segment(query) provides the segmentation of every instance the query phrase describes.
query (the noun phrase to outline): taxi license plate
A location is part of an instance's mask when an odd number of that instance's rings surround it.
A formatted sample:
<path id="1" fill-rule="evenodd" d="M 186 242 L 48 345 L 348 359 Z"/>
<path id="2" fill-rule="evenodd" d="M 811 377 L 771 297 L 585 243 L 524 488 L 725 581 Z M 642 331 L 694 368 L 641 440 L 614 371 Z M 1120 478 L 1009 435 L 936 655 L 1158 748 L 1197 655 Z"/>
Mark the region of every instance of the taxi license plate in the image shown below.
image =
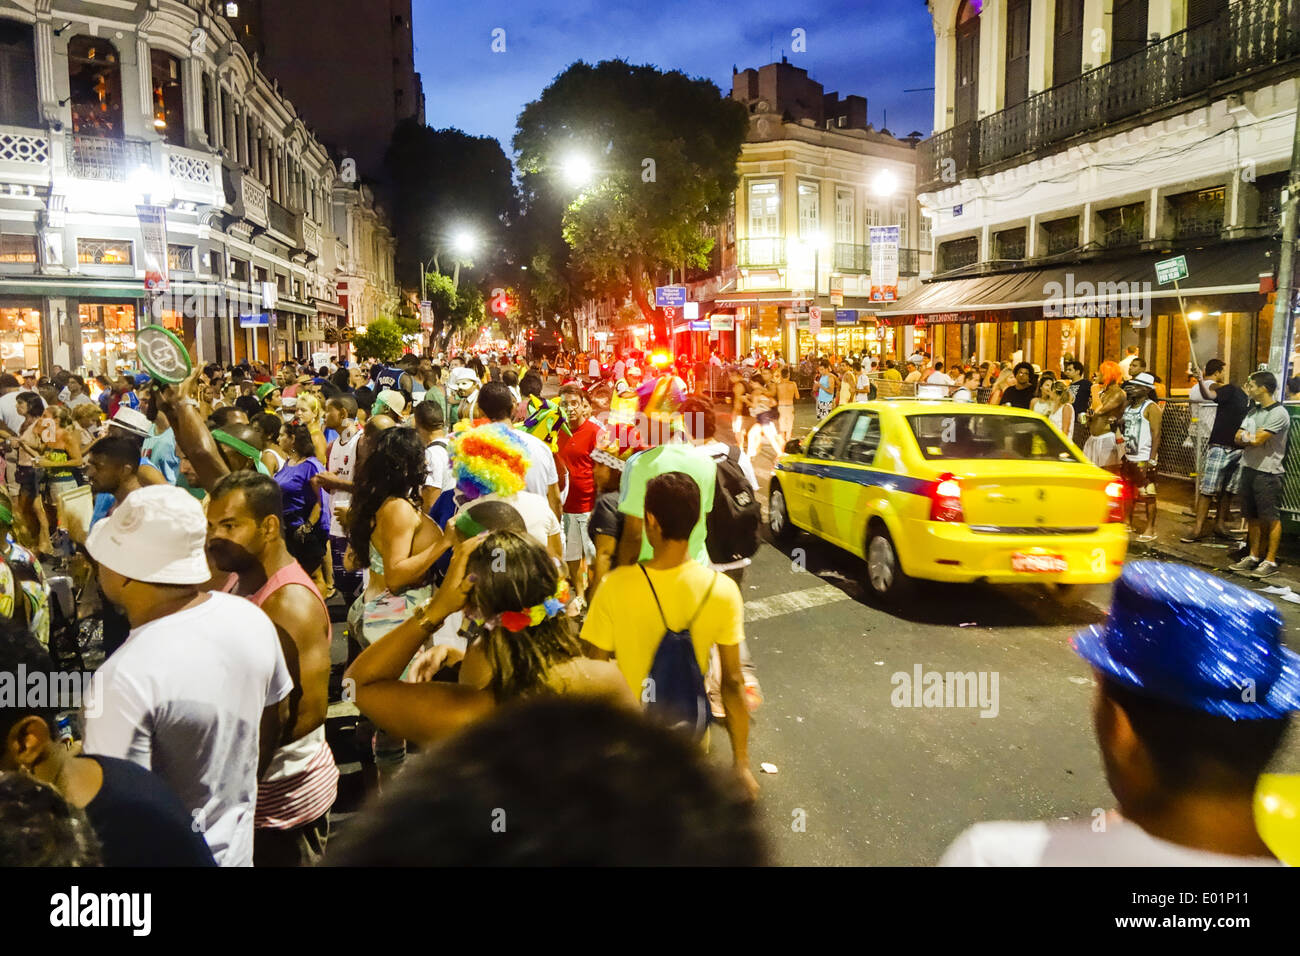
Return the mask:
<path id="1" fill-rule="evenodd" d="M 1017 552 L 1012 554 L 1012 570 L 1018 572 L 1036 572 L 1045 573 L 1064 572 L 1068 570 L 1068 565 L 1064 556 L 1056 554 L 1041 554 Z"/>

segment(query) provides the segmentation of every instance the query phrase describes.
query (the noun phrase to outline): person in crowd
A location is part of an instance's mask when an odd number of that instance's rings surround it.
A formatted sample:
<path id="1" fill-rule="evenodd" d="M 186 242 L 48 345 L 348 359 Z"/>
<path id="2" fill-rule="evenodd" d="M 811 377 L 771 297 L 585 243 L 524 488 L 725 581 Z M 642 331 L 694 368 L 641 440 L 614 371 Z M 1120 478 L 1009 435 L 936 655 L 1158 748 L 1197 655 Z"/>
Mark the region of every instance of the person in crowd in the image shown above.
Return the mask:
<path id="1" fill-rule="evenodd" d="M 1014 375 L 1009 368 L 1003 368 L 995 362 L 990 371 L 990 392 L 988 404 L 997 405 L 1001 403 L 1002 394 L 1014 383 Z"/>
<path id="2" fill-rule="evenodd" d="M 125 759 L 158 772 L 178 796 L 221 866 L 252 865 L 254 807 L 258 775 L 269 765 L 286 723 L 293 683 L 273 624 L 264 612 L 243 598 L 201 590 L 211 577 L 206 556 L 206 519 L 197 500 L 182 489 L 163 484 L 137 490 L 92 531 L 85 548 L 98 566 L 99 583 L 106 597 L 127 614 L 132 630 L 127 640 L 98 670 L 103 704 L 86 712 L 84 753 Z"/>
<path id="3" fill-rule="evenodd" d="M 40 454 L 37 427 L 44 415 L 44 403 L 35 392 L 24 391 L 19 393 L 16 403 L 18 414 L 22 415 L 22 423 L 16 431 L 18 438 L 15 477 L 18 490 L 17 507 L 22 523 L 34 537 L 27 542 L 34 543 L 39 554 L 51 554 L 53 550 L 47 518 L 43 509 L 37 506 L 41 498 L 40 489 L 40 479 L 35 461 Z"/>
<path id="4" fill-rule="evenodd" d="M 1223 541 L 1235 543 L 1237 539 L 1230 533 L 1228 522 L 1232 494 L 1230 490 L 1240 464 L 1242 449 L 1236 445 L 1235 439 L 1249 408 L 1249 400 L 1243 390 L 1229 381 L 1229 369 L 1222 359 L 1214 358 L 1207 362 L 1203 373 L 1193 391 L 1198 391 L 1213 402 L 1214 411 L 1199 475 L 1200 495 L 1197 501 L 1196 519 L 1191 535 L 1180 539 L 1184 543 L 1200 542 L 1207 534 L 1206 528 L 1211 502 L 1216 506 L 1214 537 Z"/>
<path id="5" fill-rule="evenodd" d="M 174 866 L 215 866 L 212 853 L 202 836 L 194 830 L 192 817 L 161 778 L 127 760 L 99 755 L 79 756 L 55 737 L 57 713 L 53 709 L 17 702 L 14 698 L 0 695 L 0 781 L 21 775 L 54 789 L 73 808 L 84 812 L 99 842 L 103 865 L 111 867 Z M 10 618 L 0 618 L 0 673 L 54 674 L 54 662 L 22 623 Z M 0 861 L 17 866 L 18 858 L 4 849 L 5 839 L 0 836 Z"/>
<path id="6" fill-rule="evenodd" d="M 1130 489 L 1127 499 L 1128 517 L 1131 525 L 1137 501 L 1141 501 L 1145 509 L 1145 524 L 1138 534 L 1138 541 L 1149 542 L 1156 539 L 1155 527 L 1158 510 L 1156 496 L 1156 474 L 1160 445 L 1162 418 L 1162 407 L 1155 402 L 1154 381 L 1150 373 L 1141 372 L 1123 385 L 1127 402 L 1121 418 L 1121 432 L 1123 461 L 1122 474 Z"/>
<path id="7" fill-rule="evenodd" d="M 1075 415 L 1070 431 L 1066 432 L 1081 448 L 1086 441 L 1088 432 L 1084 423 L 1091 403 L 1092 393 L 1092 382 L 1088 379 L 1084 364 L 1076 359 L 1068 359 L 1063 364 L 1063 368 L 1070 392 L 1070 401 Z"/>
<path id="8" fill-rule="evenodd" d="M 679 471 L 664 471 L 647 481 L 642 498 L 645 531 L 652 547 L 648 559 L 612 569 L 603 579 L 592 600 L 581 634 L 594 657 L 614 658 L 631 691 L 642 699 L 655 655 L 665 631 L 689 629 L 701 674 L 708 672 L 711 651 L 716 644 L 720 655 L 722 696 L 726 714 L 725 723 L 732 745 L 733 769 L 752 798 L 759 790 L 749 766 L 748 743 L 749 721 L 739 649 L 743 636 L 743 601 L 736 582 L 694 558 L 690 540 L 706 512 L 695 476 Z"/>
<path id="9" fill-rule="evenodd" d="M 124 435 L 109 435 L 102 438 L 89 448 L 86 457 L 86 476 L 92 492 L 96 497 L 90 527 L 109 515 L 130 493 L 145 486 L 139 474 L 141 455 L 140 446 L 136 440 Z"/>
<path id="10" fill-rule="evenodd" d="M 215 569 L 232 574 L 225 590 L 247 598 L 265 612 L 275 626 L 293 683 L 283 736 L 267 770 L 259 777 L 254 840 L 254 866 L 311 865 L 319 861 L 328 837 L 328 811 L 334 802 L 339 774 L 325 736 L 330 664 L 331 624 L 321 593 L 286 545 L 281 488 L 275 480 L 255 472 L 241 470 L 218 481 L 208 508 L 207 554 Z"/>
<path id="11" fill-rule="evenodd" d="M 1148 369 L 1145 362 L 1139 356 L 1135 356 L 1129 366 L 1128 375 L 1128 380 L 1132 380 L 1141 374 L 1146 373 L 1152 377 L 1153 384 L 1151 388 L 1154 395 L 1157 399 L 1163 399 L 1165 391 L 1163 381 Z"/>
<path id="12" fill-rule="evenodd" d="M 1072 436 L 1075 420 L 1073 406 L 1070 401 L 1070 391 L 1068 383 L 1063 380 L 1052 381 L 1050 396 L 1051 405 L 1044 416 L 1068 439 Z"/>
<path id="13" fill-rule="evenodd" d="M 94 400 L 87 394 L 85 378 L 78 375 L 69 375 L 64 389 L 65 395 L 61 395 L 61 400 L 72 410 L 87 404 L 94 405 Z"/>
<path id="14" fill-rule="evenodd" d="M 1123 415 L 1127 399 L 1121 384 L 1123 376 L 1118 364 L 1108 360 L 1099 366 L 1092 392 L 1092 401 L 1086 421 L 1089 436 L 1083 447 L 1084 454 L 1093 464 L 1118 474 L 1120 470 L 1120 452 L 1117 440 L 1117 426 Z"/>
<path id="15" fill-rule="evenodd" d="M 1049 417 L 1052 411 L 1057 407 L 1053 397 L 1054 380 L 1044 375 L 1039 379 L 1037 393 L 1031 403 L 1030 409 L 1043 417 Z"/>
<path id="16" fill-rule="evenodd" d="M 1267 599 L 1192 567 L 1137 561 L 1127 565 L 1116 587 L 1109 619 L 1078 634 L 1071 645 L 1094 670 L 1093 724 L 1105 774 L 1119 812 L 1069 823 L 1021 822 L 978 823 L 959 835 L 942 857 L 943 866 L 1278 866 L 1257 832 L 1252 806 L 1259 778 L 1280 748 L 1292 714 L 1300 708 L 1300 659 L 1282 643 L 1282 618 Z"/>
<path id="17" fill-rule="evenodd" d="M 1133 362 L 1139 358 L 1139 346 L 1128 346 L 1125 351 L 1125 356 L 1117 363 L 1125 382 L 1131 377 L 1130 369 Z"/>
<path id="18" fill-rule="evenodd" d="M 1258 578 L 1270 577 L 1278 572 L 1277 555 L 1281 537 L 1280 507 L 1287 446 L 1290 429 L 1290 416 L 1284 405 L 1276 400 L 1277 381 L 1272 372 L 1260 371 L 1248 377 L 1244 390 L 1252 404 L 1233 440 L 1242 450 L 1239 478 L 1239 490 L 1242 513 L 1248 524 L 1248 555 L 1229 567 L 1235 571 L 1249 573 Z"/>
<path id="19" fill-rule="evenodd" d="M 1004 386 L 997 404 L 1021 408 L 1027 410 L 1031 408 L 1031 402 L 1037 391 L 1035 370 L 1031 363 L 1023 361 L 1015 365 L 1012 373 L 1013 381 L 1008 385 Z"/>
<path id="20" fill-rule="evenodd" d="M 523 432 L 496 422 L 460 432 L 454 440 L 451 451 L 456 490 L 455 501 L 463 507 L 468 502 L 499 500 L 513 507 L 524 520 L 527 533 L 549 550 L 557 561 L 563 561 L 564 550 L 562 525 L 545 498 L 526 489 L 525 479 L 529 465 L 529 447 L 520 441 Z"/>
<path id="21" fill-rule="evenodd" d="M 599 699 L 547 696 L 492 714 L 415 764 L 382 800 L 355 820 L 332 848 L 326 862 L 329 866 L 761 866 L 768 860 L 753 806 L 687 741 L 627 709 Z M 505 825 L 495 828 L 480 823 L 500 818 Z"/>
<path id="22" fill-rule="evenodd" d="M 775 389 L 777 404 L 777 432 L 778 440 L 783 452 L 785 445 L 792 439 L 794 424 L 794 405 L 800 395 L 798 386 L 787 367 L 779 367 L 775 372 Z"/>
<path id="23" fill-rule="evenodd" d="M 587 598 L 588 602 L 603 578 L 617 564 L 619 543 L 624 519 L 619 509 L 620 485 L 626 463 L 615 444 L 594 449 L 591 454 L 596 495 L 587 530 L 595 552 L 589 577 Z"/>
<path id="24" fill-rule="evenodd" d="M 311 437 L 314 456 L 322 463 L 327 459 L 329 437 L 323 427 L 323 403 L 317 394 L 309 390 L 303 390 L 298 396 L 296 423 L 306 426 Z"/>
<path id="25" fill-rule="evenodd" d="M 562 526 L 565 545 L 564 554 L 571 584 L 581 597 L 589 565 L 595 558 L 594 546 L 588 535 L 588 526 L 595 503 L 596 492 L 591 455 L 606 433 L 591 416 L 591 407 L 582 388 L 574 383 L 560 387 L 559 402 L 568 429 L 561 430 L 558 440 L 558 457 L 567 477 L 567 491 L 563 505 Z"/>
<path id="26" fill-rule="evenodd" d="M 435 402 L 422 402 L 413 407 L 412 422 L 425 448 L 426 473 L 421 492 L 421 504 L 423 511 L 438 520 L 434 510 L 439 500 L 445 493 L 454 489 L 455 482 L 450 459 L 450 441 L 446 433 L 446 425 L 441 407 Z"/>
<path id="27" fill-rule="evenodd" d="M 763 369 L 756 372 L 750 380 L 747 401 L 754 423 L 749 429 L 743 448 L 748 459 L 752 460 L 757 454 L 765 437 L 773 451 L 774 460 L 784 452 L 777 433 L 778 416 L 776 388 L 769 370 Z M 850 384 L 856 379 L 845 378 Z"/>
<path id="28" fill-rule="evenodd" d="M 525 490 L 546 499 L 557 519 L 561 519 L 563 508 L 559 484 L 559 475 L 555 454 L 547 444 L 526 431 L 515 430 L 526 449 L 527 470 L 525 476 Z M 507 428 L 511 428 L 511 416 L 515 403 L 508 389 L 500 383 L 487 383 L 479 390 L 477 402 L 477 417 L 485 418 L 489 422 Z"/>
<path id="29" fill-rule="evenodd" d="M 818 362 L 817 390 L 815 396 L 817 417 L 819 421 L 827 416 L 834 407 L 838 393 L 838 378 L 832 373 L 829 359 L 822 357 Z"/>
<path id="30" fill-rule="evenodd" d="M 346 518 L 350 504 L 352 483 L 354 479 L 362 433 L 356 421 L 357 405 L 351 394 L 341 394 L 327 400 L 324 421 L 325 427 L 338 435 L 330 444 L 327 453 L 327 470 L 316 477 L 318 485 L 327 492 L 326 507 L 329 514 L 328 558 L 335 590 L 343 595 L 345 603 L 350 606 L 355 600 L 361 586 L 359 571 L 347 569 L 344 559 L 347 551 L 347 531 Z"/>
<path id="31" fill-rule="evenodd" d="M 285 466 L 287 459 L 278 446 L 285 425 L 279 416 L 269 413 L 262 413 L 250 419 L 250 423 L 261 431 L 264 441 L 264 447 L 260 456 L 260 460 L 268 475 L 274 477 Z"/>
<path id="32" fill-rule="evenodd" d="M 924 384 L 940 386 L 950 389 L 956 384 L 951 377 L 945 370 L 943 361 L 935 361 L 933 368 L 924 378 Z"/>
<path id="33" fill-rule="evenodd" d="M 46 529 L 57 526 L 57 504 L 61 496 L 77 487 L 84 467 L 83 446 L 71 414 L 65 406 L 47 405 L 34 432 L 36 443 L 33 449 L 36 467 L 44 473 L 44 499 L 38 506 L 45 509 Z"/>
<path id="34" fill-rule="evenodd" d="M 306 424 L 290 424 L 283 427 L 280 439 L 280 449 L 286 460 L 284 466 L 277 471 L 273 479 L 280 488 L 283 498 L 282 526 L 289 552 L 308 574 L 320 579 L 325 556 L 330 517 L 325 506 L 324 495 L 316 478 L 325 468 L 316 457 L 312 436 Z"/>
<path id="35" fill-rule="evenodd" d="M 568 694 L 608 697 L 631 708 L 635 702 L 617 667 L 607 662 L 586 659 L 571 616 L 574 593 L 550 555 L 528 535 L 512 531 L 481 531 L 465 540 L 461 528 L 478 531 L 476 520 L 462 516 L 455 530 L 460 540 L 438 593 L 404 623 L 364 650 L 344 675 L 356 685 L 357 706 L 368 719 L 388 733 L 428 745 L 481 718 L 494 707 L 541 694 Z M 462 654 L 446 645 L 429 665 L 460 663 L 458 683 L 401 680 L 417 651 L 453 615 L 463 611 L 474 637 Z"/>
<path id="36" fill-rule="evenodd" d="M 54 788 L 26 772 L 0 772 L 0 859 L 9 867 L 76 868 L 102 866 L 101 847 L 94 828 L 84 810 L 75 807 Z"/>
<path id="37" fill-rule="evenodd" d="M 1287 394 L 1286 401 L 1291 402 L 1300 401 L 1300 375 L 1296 375 L 1287 380 Z"/>

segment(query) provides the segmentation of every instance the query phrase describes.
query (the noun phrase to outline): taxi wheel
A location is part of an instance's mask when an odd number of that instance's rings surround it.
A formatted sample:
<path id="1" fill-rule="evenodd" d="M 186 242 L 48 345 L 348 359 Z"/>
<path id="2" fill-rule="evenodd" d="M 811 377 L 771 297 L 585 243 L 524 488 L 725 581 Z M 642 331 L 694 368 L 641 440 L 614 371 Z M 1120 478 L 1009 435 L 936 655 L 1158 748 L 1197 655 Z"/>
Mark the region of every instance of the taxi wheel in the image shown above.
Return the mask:
<path id="1" fill-rule="evenodd" d="M 795 529 L 790 520 L 783 490 L 778 482 L 773 482 L 769 497 L 768 520 L 768 525 L 773 541 L 783 544 L 788 543 L 795 537 Z"/>
<path id="2" fill-rule="evenodd" d="M 896 549 L 888 530 L 881 526 L 876 526 L 870 530 L 866 549 L 867 583 L 871 590 L 880 597 L 890 600 L 897 600 L 906 595 L 912 581 L 904 572 L 899 561 Z"/>

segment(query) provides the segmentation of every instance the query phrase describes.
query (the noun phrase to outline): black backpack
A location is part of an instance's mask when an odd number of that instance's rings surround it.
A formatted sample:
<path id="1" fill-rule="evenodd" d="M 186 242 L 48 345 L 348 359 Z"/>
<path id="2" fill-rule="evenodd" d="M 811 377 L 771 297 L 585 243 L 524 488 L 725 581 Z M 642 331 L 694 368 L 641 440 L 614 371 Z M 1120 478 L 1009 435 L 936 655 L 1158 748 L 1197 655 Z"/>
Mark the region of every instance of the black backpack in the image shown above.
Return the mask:
<path id="1" fill-rule="evenodd" d="M 668 625 L 656 592 L 644 565 L 639 565 L 655 600 L 665 631 L 656 650 L 642 695 L 647 716 L 697 740 L 703 737 L 711 718 L 711 710 L 703 674 L 700 669 L 691 633 L 691 628 L 711 596 L 718 574 L 714 571 L 714 577 L 698 609 L 683 629 L 674 631 Z"/>
<path id="2" fill-rule="evenodd" d="M 761 505 L 739 464 L 739 450 L 732 445 L 724 457 L 716 457 L 716 483 L 712 508 L 707 517 L 707 531 L 706 546 L 711 561 L 715 564 L 725 564 L 752 557 L 759 549 L 762 520 Z"/>

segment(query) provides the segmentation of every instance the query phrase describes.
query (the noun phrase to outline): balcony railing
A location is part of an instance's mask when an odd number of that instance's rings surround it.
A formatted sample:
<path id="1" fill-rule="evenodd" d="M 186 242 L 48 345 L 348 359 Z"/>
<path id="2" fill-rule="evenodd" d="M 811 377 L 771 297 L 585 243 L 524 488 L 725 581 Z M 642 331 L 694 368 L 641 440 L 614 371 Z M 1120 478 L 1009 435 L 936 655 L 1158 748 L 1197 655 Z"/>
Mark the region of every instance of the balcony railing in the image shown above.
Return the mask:
<path id="1" fill-rule="evenodd" d="M 110 138 L 71 135 L 66 138 L 66 154 L 68 171 L 74 178 L 106 182 L 126 182 L 133 172 L 142 166 L 152 168 L 150 145 L 141 141 Z"/>
<path id="2" fill-rule="evenodd" d="M 835 271 L 867 274 L 870 270 L 870 245 L 843 243 L 835 243 L 833 249 L 833 267 Z"/>
<path id="3" fill-rule="evenodd" d="M 1222 233 L 1224 225 L 1224 217 L 1221 209 L 1214 212 L 1201 211 L 1176 213 L 1173 218 L 1173 236 L 1177 239 L 1186 239 L 1216 237 Z"/>
<path id="4" fill-rule="evenodd" d="M 268 199 L 268 230 L 285 242 L 295 251 L 307 251 L 303 230 L 303 214 L 289 209 L 272 199 Z"/>
<path id="5" fill-rule="evenodd" d="M 1099 238 L 1100 245 L 1108 249 L 1128 247 L 1142 242 L 1145 237 L 1145 225 L 1140 219 L 1133 222 L 1115 226 L 1111 228 L 1104 228 Z"/>
<path id="6" fill-rule="evenodd" d="M 1030 97 L 1018 105 L 936 134 L 918 145 L 918 192 L 939 189 L 1023 154 L 1034 154 L 1078 135 L 1173 104 L 1202 93 L 1217 84 L 1300 57 L 1300 0 L 1244 0 L 1226 5 L 1215 19 L 1172 35 L 1133 54 Z"/>
<path id="7" fill-rule="evenodd" d="M 898 252 L 899 256 L 899 276 L 914 276 L 919 275 L 921 250 L 912 248 L 900 248 Z"/>
<path id="8" fill-rule="evenodd" d="M 786 263 L 785 239 L 781 237 L 771 237 L 769 238 L 755 238 L 738 240 L 738 264 L 742 267 L 783 267 Z"/>

